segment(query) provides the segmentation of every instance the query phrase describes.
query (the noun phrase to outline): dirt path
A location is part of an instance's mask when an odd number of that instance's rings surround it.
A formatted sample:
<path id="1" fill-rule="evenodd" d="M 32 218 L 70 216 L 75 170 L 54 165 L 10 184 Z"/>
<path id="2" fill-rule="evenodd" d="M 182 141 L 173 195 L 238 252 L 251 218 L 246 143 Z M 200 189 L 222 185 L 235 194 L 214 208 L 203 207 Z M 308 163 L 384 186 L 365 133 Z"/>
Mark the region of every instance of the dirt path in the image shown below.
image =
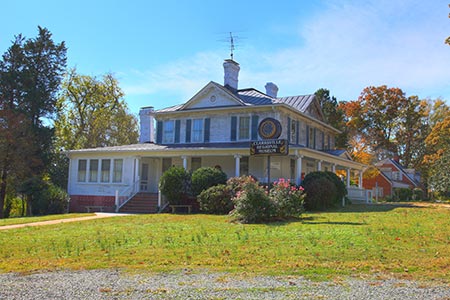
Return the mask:
<path id="1" fill-rule="evenodd" d="M 0 230 L 4 230 L 20 228 L 26 227 L 39 226 L 52 225 L 54 224 L 65 223 L 83 221 L 95 219 L 107 218 L 111 217 L 122 216 L 126 216 L 131 214 L 109 213 L 95 213 L 95 216 L 80 217 L 64 219 L 53 220 L 38 222 L 19 224 L 0 226 Z"/>

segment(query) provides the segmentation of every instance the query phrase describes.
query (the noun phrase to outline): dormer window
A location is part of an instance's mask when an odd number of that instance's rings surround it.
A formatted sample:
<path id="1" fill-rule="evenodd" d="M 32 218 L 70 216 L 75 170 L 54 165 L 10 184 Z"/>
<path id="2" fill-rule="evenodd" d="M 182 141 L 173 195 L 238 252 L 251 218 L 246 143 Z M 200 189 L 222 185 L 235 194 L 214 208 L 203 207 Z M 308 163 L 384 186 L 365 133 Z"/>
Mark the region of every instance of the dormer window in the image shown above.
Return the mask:
<path id="1" fill-rule="evenodd" d="M 170 121 L 164 121 L 163 126 L 163 140 L 162 142 L 166 144 L 169 143 L 174 143 L 174 121 L 172 120 L 168 120 Z"/>

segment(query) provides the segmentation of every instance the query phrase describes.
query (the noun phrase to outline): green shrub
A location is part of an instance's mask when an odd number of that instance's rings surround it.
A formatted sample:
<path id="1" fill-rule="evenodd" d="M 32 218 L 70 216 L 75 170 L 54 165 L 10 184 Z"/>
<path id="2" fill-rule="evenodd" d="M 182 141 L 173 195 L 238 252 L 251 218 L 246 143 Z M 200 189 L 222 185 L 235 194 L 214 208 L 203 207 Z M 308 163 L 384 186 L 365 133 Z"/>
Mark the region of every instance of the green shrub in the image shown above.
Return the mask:
<path id="1" fill-rule="evenodd" d="M 423 190 L 419 188 L 415 188 L 413 191 L 412 196 L 412 200 L 417 201 L 425 200 L 424 192 Z"/>
<path id="2" fill-rule="evenodd" d="M 230 214 L 233 220 L 243 223 L 260 223 L 272 220 L 275 214 L 275 208 L 266 191 L 255 181 L 246 179 L 240 191 L 238 191 L 233 199 L 234 209 Z"/>
<path id="3" fill-rule="evenodd" d="M 159 188 L 161 192 L 167 199 L 170 204 L 174 205 L 181 204 L 183 200 L 191 195 L 191 178 L 190 173 L 181 167 L 172 167 L 162 174 L 159 183 Z"/>
<path id="4" fill-rule="evenodd" d="M 346 196 L 348 191 L 345 184 L 335 173 L 327 171 L 325 172 L 324 172 L 328 178 L 329 179 L 333 182 L 336 188 L 336 195 L 334 200 L 334 204 L 338 204 L 342 202 L 342 199 Z"/>
<path id="5" fill-rule="evenodd" d="M 408 201 L 412 199 L 412 197 L 413 193 L 411 189 L 407 188 L 398 188 L 394 189 L 394 197 L 395 201 Z"/>
<path id="6" fill-rule="evenodd" d="M 304 195 L 302 187 L 297 188 L 296 186 L 291 184 L 288 180 L 282 178 L 274 182 L 273 186 L 270 190 L 269 195 L 270 198 L 273 202 L 276 209 L 276 216 L 280 218 L 285 219 L 299 217 L 303 211 Z"/>
<path id="7" fill-rule="evenodd" d="M 227 175 L 221 170 L 217 168 L 207 167 L 203 167 L 196 170 L 192 173 L 192 191 L 194 196 L 198 196 L 201 192 L 213 186 L 220 184 L 225 184 L 227 180 Z"/>
<path id="8" fill-rule="evenodd" d="M 61 188 L 60 187 L 53 184 L 49 184 L 46 192 L 47 204 L 47 214 L 59 214 L 66 213 L 67 211 L 69 199 L 69 195 Z"/>
<path id="9" fill-rule="evenodd" d="M 200 205 L 200 210 L 206 213 L 217 214 L 227 214 L 233 209 L 232 194 L 230 186 L 220 184 L 211 187 L 201 192 L 197 197 L 197 199 Z"/>
<path id="10" fill-rule="evenodd" d="M 302 184 L 306 194 L 305 201 L 305 208 L 308 210 L 325 210 L 335 205 L 343 199 L 339 196 L 343 194 L 342 193 L 341 186 L 336 184 L 334 179 L 327 173 L 331 172 L 312 172 L 307 175 L 303 181 Z M 346 195 L 346 188 L 345 193 Z"/>
<path id="11" fill-rule="evenodd" d="M 69 198 L 68 194 L 61 188 L 53 184 L 38 177 L 32 177 L 23 182 L 17 191 L 24 195 L 27 201 L 27 205 L 28 215 L 34 215 L 59 214 L 67 212 L 67 209 Z"/>

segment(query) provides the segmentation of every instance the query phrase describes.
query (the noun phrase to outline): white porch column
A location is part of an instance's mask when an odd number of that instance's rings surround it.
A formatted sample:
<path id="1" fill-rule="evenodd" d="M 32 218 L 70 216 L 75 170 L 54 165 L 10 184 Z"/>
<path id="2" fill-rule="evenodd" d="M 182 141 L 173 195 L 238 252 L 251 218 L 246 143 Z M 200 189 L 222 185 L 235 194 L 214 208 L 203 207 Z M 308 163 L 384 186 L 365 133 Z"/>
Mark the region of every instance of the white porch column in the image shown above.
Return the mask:
<path id="1" fill-rule="evenodd" d="M 137 156 L 134 161 L 134 169 L 135 169 L 133 184 L 138 181 L 140 180 L 140 171 L 141 157 L 139 156 Z"/>
<path id="2" fill-rule="evenodd" d="M 297 156 L 296 176 L 296 185 L 300 185 L 302 180 L 301 175 L 302 177 L 302 160 L 303 156 L 302 155 L 298 155 L 300 156 Z"/>
<path id="3" fill-rule="evenodd" d="M 335 173 L 336 173 L 336 164 L 332 164 L 332 172 Z"/>
<path id="4" fill-rule="evenodd" d="M 234 155 L 235 161 L 235 177 L 239 177 L 240 175 L 240 161 L 241 155 L 236 154 Z"/>
<path id="5" fill-rule="evenodd" d="M 317 164 L 317 167 L 318 171 L 322 171 L 322 160 L 319 160 Z"/>
<path id="6" fill-rule="evenodd" d="M 187 156 L 181 156 L 181 157 L 183 161 L 183 167 L 186 171 L 188 167 L 187 162 Z"/>
<path id="7" fill-rule="evenodd" d="M 359 188 L 363 188 L 363 171 L 361 170 L 359 170 L 359 180 L 358 184 Z"/>
<path id="8" fill-rule="evenodd" d="M 350 174 L 351 174 L 350 170 L 351 172 L 350 168 L 347 168 L 347 179 L 346 177 L 347 184 L 347 188 L 351 187 L 350 186 Z"/>

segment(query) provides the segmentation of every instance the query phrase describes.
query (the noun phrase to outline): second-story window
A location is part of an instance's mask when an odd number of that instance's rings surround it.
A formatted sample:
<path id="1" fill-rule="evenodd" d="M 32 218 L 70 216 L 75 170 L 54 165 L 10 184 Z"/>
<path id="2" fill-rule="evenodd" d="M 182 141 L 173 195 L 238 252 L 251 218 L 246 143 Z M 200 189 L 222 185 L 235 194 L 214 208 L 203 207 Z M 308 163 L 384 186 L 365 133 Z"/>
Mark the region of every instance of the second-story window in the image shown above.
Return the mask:
<path id="1" fill-rule="evenodd" d="M 239 140 L 249 140 L 250 138 L 250 117 L 246 116 L 244 117 L 239 117 L 239 136 L 238 134 Z"/>
<path id="2" fill-rule="evenodd" d="M 174 141 L 174 121 L 172 120 L 168 121 L 164 121 L 163 126 L 163 143 L 173 143 Z"/>
<path id="3" fill-rule="evenodd" d="M 204 129 L 203 123 L 203 119 L 194 119 L 192 122 L 192 136 L 191 141 L 194 143 L 203 142 L 203 127 Z"/>
<path id="4" fill-rule="evenodd" d="M 315 147 L 315 132 L 314 128 L 310 127 L 309 128 L 309 132 L 308 137 L 309 135 L 309 142 L 308 140 L 309 145 L 309 149 L 310 148 L 314 149 Z"/>
<path id="5" fill-rule="evenodd" d="M 298 143 L 297 138 L 297 121 L 293 120 L 291 120 L 290 127 L 290 136 L 289 138 L 291 143 L 296 144 Z"/>

